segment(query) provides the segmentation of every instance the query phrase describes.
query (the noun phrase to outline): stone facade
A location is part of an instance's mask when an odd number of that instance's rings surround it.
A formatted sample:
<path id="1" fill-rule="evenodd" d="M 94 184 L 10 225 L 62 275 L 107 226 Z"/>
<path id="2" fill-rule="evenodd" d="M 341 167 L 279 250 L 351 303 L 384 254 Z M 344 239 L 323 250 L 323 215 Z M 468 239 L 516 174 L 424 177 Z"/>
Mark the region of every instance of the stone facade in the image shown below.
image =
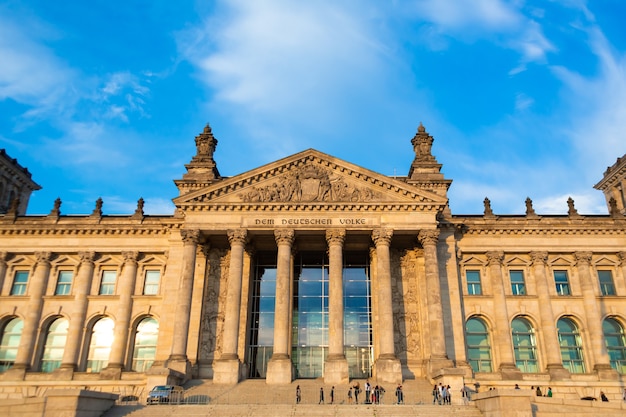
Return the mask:
<path id="1" fill-rule="evenodd" d="M 609 215 L 579 215 L 570 199 L 567 215 L 537 215 L 528 199 L 525 215 L 494 215 L 486 198 L 483 215 L 452 215 L 446 194 L 450 183 L 431 151 L 433 138 L 421 124 L 411 143 L 415 156 L 406 177 L 388 177 L 311 149 L 232 177 L 221 177 L 214 159 L 217 141 L 208 125 L 196 139 L 197 151 L 177 185 L 176 210 L 172 216 L 147 216 L 140 199 L 135 213 L 127 216 L 105 216 L 100 199 L 90 215 L 61 216 L 59 199 L 48 216 L 6 215 L 0 218 L 0 380 L 0 398 L 21 398 L 51 387 L 84 388 L 133 395 L 161 382 L 183 383 L 192 378 L 212 379 L 214 383 L 233 384 L 248 378 L 264 378 L 268 384 L 286 384 L 295 379 L 321 377 L 329 384 L 346 384 L 350 379 L 367 378 L 386 384 L 421 378 L 453 385 L 508 387 L 517 382 L 527 385 L 599 385 L 614 398 L 622 394 L 620 382 L 626 367 L 626 220 L 622 207 L 607 199 Z M 612 169 L 601 183 L 624 184 L 623 170 Z"/>

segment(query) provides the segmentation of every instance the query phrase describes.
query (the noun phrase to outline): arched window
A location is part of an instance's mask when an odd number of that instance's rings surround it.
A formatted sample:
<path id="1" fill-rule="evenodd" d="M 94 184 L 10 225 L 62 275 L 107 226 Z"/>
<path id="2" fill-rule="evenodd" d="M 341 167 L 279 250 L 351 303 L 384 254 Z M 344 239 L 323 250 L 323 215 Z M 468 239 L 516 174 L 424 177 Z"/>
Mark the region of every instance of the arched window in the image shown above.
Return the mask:
<path id="1" fill-rule="evenodd" d="M 492 372 L 492 367 L 491 352 L 489 340 L 489 333 L 486 325 L 482 319 L 473 317 L 466 322 L 466 336 L 468 359 L 470 365 L 475 372 Z"/>
<path id="2" fill-rule="evenodd" d="M 516 364 L 519 370 L 526 373 L 534 373 L 538 372 L 538 368 L 536 350 L 536 346 L 535 333 L 533 328 L 529 321 L 521 317 L 517 317 L 511 322 L 512 334 L 512 338 L 515 355 Z"/>
<path id="3" fill-rule="evenodd" d="M 69 323 L 67 319 L 63 318 L 58 318 L 52 322 L 48 328 L 45 340 L 44 349 L 41 361 L 41 372 L 51 372 L 60 367 L 67 338 L 68 329 Z"/>
<path id="4" fill-rule="evenodd" d="M 565 318 L 560 318 L 557 323 L 558 334 L 563 366 L 572 373 L 585 373 L 585 368 L 583 358 L 583 351 L 579 331 L 577 326 L 571 319 Z"/>
<path id="5" fill-rule="evenodd" d="M 612 318 L 606 318 L 603 323 L 603 331 L 605 340 L 607 345 L 607 349 L 610 360 L 611 367 L 615 369 L 622 374 L 626 374 L 626 339 L 623 326 L 616 320 Z"/>
<path id="6" fill-rule="evenodd" d="M 135 371 L 140 372 L 144 372 L 150 368 L 155 360 L 159 326 L 158 321 L 151 317 L 146 317 L 138 324 L 136 333 L 133 353 L 132 368 Z"/>
<path id="7" fill-rule="evenodd" d="M 114 321 L 110 318 L 106 317 L 99 320 L 94 324 L 91 336 L 88 356 L 87 361 L 86 372 L 100 372 L 103 368 L 107 366 L 113 341 L 113 337 Z"/>
<path id="8" fill-rule="evenodd" d="M 19 318 L 13 318 L 7 322 L 2 331 L 0 342 L 0 372 L 3 372 L 10 368 L 14 364 L 21 337 L 23 326 L 23 321 Z"/>

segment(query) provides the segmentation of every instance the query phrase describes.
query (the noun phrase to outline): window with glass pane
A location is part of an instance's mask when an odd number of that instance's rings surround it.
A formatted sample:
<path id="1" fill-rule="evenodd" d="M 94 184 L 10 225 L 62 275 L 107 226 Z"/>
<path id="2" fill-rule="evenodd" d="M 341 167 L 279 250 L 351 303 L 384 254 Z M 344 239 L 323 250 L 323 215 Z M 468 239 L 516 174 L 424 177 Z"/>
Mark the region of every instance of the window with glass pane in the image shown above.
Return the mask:
<path id="1" fill-rule="evenodd" d="M 598 273 L 600 288 L 602 295 L 607 296 L 615 295 L 615 288 L 613 280 L 612 273 L 610 270 L 597 270 Z"/>
<path id="2" fill-rule="evenodd" d="M 107 366 L 111 350 L 113 339 L 114 321 L 110 318 L 105 317 L 97 321 L 93 327 L 90 343 L 86 368 L 86 372 L 90 372 L 97 373 Z"/>
<path id="3" fill-rule="evenodd" d="M 20 341 L 23 328 L 23 321 L 18 318 L 13 318 L 7 322 L 2 331 L 2 335 L 0 339 L 0 372 L 3 372 L 10 368 L 14 364 Z"/>
<path id="4" fill-rule="evenodd" d="M 521 372 L 530 373 L 534 373 L 538 372 L 538 368 L 536 350 L 536 346 L 534 329 L 526 319 L 517 317 L 511 322 L 512 333 L 512 337 L 514 349 L 516 364 L 518 368 Z"/>
<path id="5" fill-rule="evenodd" d="M 492 372 L 491 350 L 489 340 L 489 333 L 484 321 L 478 318 L 470 318 L 466 323 L 466 337 L 468 360 L 472 369 L 476 372 Z"/>
<path id="6" fill-rule="evenodd" d="M 578 328 L 574 322 L 567 318 L 560 318 L 557 323 L 558 334 L 563 366 L 572 373 L 585 373 L 585 368 L 583 358 L 583 351 L 579 332 Z"/>
<path id="7" fill-rule="evenodd" d="M 515 295 L 525 295 L 526 293 L 525 285 L 524 274 L 522 270 L 511 270 L 509 272 L 511 284 L 512 294 Z"/>
<path id="8" fill-rule="evenodd" d="M 146 270 L 145 277 L 143 293 L 145 295 L 157 295 L 159 291 L 160 279 L 161 274 L 160 270 Z"/>
<path id="9" fill-rule="evenodd" d="M 555 270 L 553 274 L 554 274 L 554 279 L 556 287 L 556 291 L 558 295 L 571 295 L 570 290 L 567 271 L 563 270 Z"/>
<path id="10" fill-rule="evenodd" d="M 157 320 L 151 317 L 146 317 L 141 321 L 137 327 L 133 352 L 132 367 L 133 370 L 139 372 L 146 372 L 152 365 L 156 356 L 156 350 L 158 338 L 159 325 Z"/>
<path id="11" fill-rule="evenodd" d="M 47 331 L 45 340 L 44 349 L 41 361 L 41 372 L 51 372 L 60 367 L 66 342 L 69 323 L 67 319 L 63 318 L 59 318 L 52 322 Z"/>
<path id="12" fill-rule="evenodd" d="M 606 318 L 603 323 L 603 331 L 611 366 L 613 368 L 622 374 L 626 374 L 626 339 L 623 326 L 616 320 L 612 318 Z"/>
<path id="13" fill-rule="evenodd" d="M 117 272 L 118 271 L 106 270 L 102 272 L 101 281 L 100 285 L 99 294 L 102 295 L 113 295 L 115 292 L 115 288 Z"/>
<path id="14" fill-rule="evenodd" d="M 71 291 L 71 287 L 73 278 L 73 271 L 60 271 L 58 275 L 57 283 L 55 291 L 55 295 L 69 295 Z"/>
<path id="15" fill-rule="evenodd" d="M 26 295 L 26 289 L 28 281 L 28 277 L 29 275 L 28 271 L 16 271 L 14 277 L 13 284 L 11 288 L 10 295 Z"/>
<path id="16" fill-rule="evenodd" d="M 265 378 L 268 362 L 273 353 L 276 280 L 276 253 L 261 253 L 257 254 L 258 263 L 255 267 L 255 272 L 252 285 L 251 321 L 249 331 L 248 357 L 251 365 L 248 372 L 248 378 Z"/>
<path id="17" fill-rule="evenodd" d="M 481 295 L 481 291 L 480 272 L 479 270 L 467 270 L 466 273 L 467 286 L 469 295 Z"/>

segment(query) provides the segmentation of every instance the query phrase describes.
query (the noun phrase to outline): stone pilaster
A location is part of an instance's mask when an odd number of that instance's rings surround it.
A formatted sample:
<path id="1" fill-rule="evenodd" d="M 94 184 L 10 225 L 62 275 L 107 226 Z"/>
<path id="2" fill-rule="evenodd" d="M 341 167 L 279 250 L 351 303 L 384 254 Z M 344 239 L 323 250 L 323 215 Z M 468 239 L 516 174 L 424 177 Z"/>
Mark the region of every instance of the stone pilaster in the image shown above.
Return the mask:
<path id="1" fill-rule="evenodd" d="M 341 229 L 331 229 L 326 231 L 326 238 L 328 246 L 329 266 L 329 347 L 328 356 L 325 363 L 324 374 L 324 382 L 327 384 L 343 384 L 349 382 L 348 365 L 344 352 L 344 328 L 343 281 L 343 246 L 346 234 L 345 230 Z"/>
<path id="2" fill-rule="evenodd" d="M 50 261 L 52 256 L 51 252 L 37 252 L 35 254 L 37 261 L 33 275 L 30 279 L 29 292 L 29 301 L 25 316 L 24 325 L 16 358 L 13 367 L 7 371 L 8 379 L 23 379 L 26 371 L 30 370 L 32 362 L 36 337 L 40 322 L 44 296 L 48 281 L 51 267 Z"/>
<path id="3" fill-rule="evenodd" d="M 6 276 L 7 264 L 6 260 L 7 260 L 8 253 L 4 251 L 0 252 L 0 294 L 1 294 L 4 284 Z"/>
<path id="4" fill-rule="evenodd" d="M 56 372 L 58 379 L 72 379 L 73 373 L 77 368 L 81 340 L 83 339 L 83 333 L 88 303 L 88 296 L 92 281 L 94 270 L 94 264 L 95 252 L 79 252 L 80 264 L 74 285 L 73 291 L 75 299 L 74 309 L 70 315 L 70 319 L 66 344 L 62 360 L 61 367 Z"/>
<path id="5" fill-rule="evenodd" d="M 547 369 L 553 379 L 568 379 L 570 376 L 569 371 L 563 367 L 560 349 L 549 292 L 548 280 L 546 272 L 547 252 L 536 251 L 530 253 L 532 264 L 532 273 L 535 280 L 541 326 L 541 335 L 546 343 L 547 363 Z"/>
<path id="6" fill-rule="evenodd" d="M 516 367 L 511 338 L 511 331 L 506 302 L 506 297 L 504 289 L 504 280 L 502 272 L 502 264 L 504 256 L 503 251 L 491 251 L 486 254 L 487 256 L 494 300 L 494 314 L 496 327 L 494 332 L 495 344 L 500 347 L 499 352 L 500 360 L 499 371 L 504 379 L 522 379 L 521 371 Z"/>
<path id="7" fill-rule="evenodd" d="M 114 329 L 114 340 L 111 349 L 108 366 L 100 372 L 101 379 L 121 379 L 121 372 L 125 369 L 126 359 L 126 355 L 128 351 L 128 339 L 130 328 L 130 322 L 132 311 L 133 301 L 132 297 L 134 290 L 137 271 L 137 261 L 139 254 L 137 251 L 128 251 L 122 253 L 124 261 L 123 267 L 119 279 L 118 291 L 119 296 L 118 307 L 116 313 L 116 321 Z"/>
<path id="8" fill-rule="evenodd" d="M 431 355 L 429 363 L 429 371 L 431 375 L 438 373 L 441 368 L 447 368 L 452 366 L 452 362 L 448 359 L 445 340 L 441 291 L 437 250 L 437 245 L 440 231 L 436 229 L 431 230 L 423 230 L 419 232 L 418 239 L 422 245 L 424 250 L 425 270 L 427 301 L 427 306 L 430 335 L 430 345 Z"/>
<path id="9" fill-rule="evenodd" d="M 228 230 L 228 236 L 231 247 L 229 271 L 225 311 L 225 317 L 223 334 L 222 353 L 221 358 L 214 363 L 214 383 L 225 384 L 233 384 L 239 381 L 241 363 L 238 354 L 238 344 L 240 317 L 242 284 L 244 253 L 247 240 L 247 229 Z"/>
<path id="10" fill-rule="evenodd" d="M 380 352 L 376 360 L 374 366 L 375 377 L 378 381 L 396 384 L 401 383 L 402 379 L 402 374 L 401 365 L 395 354 L 394 343 L 393 313 L 392 300 L 390 252 L 390 244 L 394 230 L 383 228 L 373 230 L 372 237 L 376 247 L 377 265 L 376 278 L 378 281 L 378 298 L 379 318 L 377 327 L 380 334 L 379 341 Z"/>
<path id="11" fill-rule="evenodd" d="M 279 229 L 274 232 L 278 248 L 277 259 L 275 305 L 274 324 L 274 345 L 273 354 L 268 364 L 266 379 L 266 383 L 271 384 L 288 384 L 292 381 L 293 375 L 293 368 L 289 352 L 290 352 L 289 339 L 291 324 L 289 319 L 291 307 L 291 255 L 295 234 L 293 229 Z"/>
<path id="12" fill-rule="evenodd" d="M 599 313 L 600 309 L 597 302 L 593 284 L 593 280 L 590 268 L 590 264 L 592 257 L 592 252 L 576 252 L 575 254 L 580 280 L 587 325 L 589 331 L 592 349 L 592 356 L 594 363 L 594 369 L 600 378 L 612 380 L 618 378 L 618 374 L 610 365 L 610 359 L 606 347 L 606 343 L 602 329 L 602 321 Z"/>

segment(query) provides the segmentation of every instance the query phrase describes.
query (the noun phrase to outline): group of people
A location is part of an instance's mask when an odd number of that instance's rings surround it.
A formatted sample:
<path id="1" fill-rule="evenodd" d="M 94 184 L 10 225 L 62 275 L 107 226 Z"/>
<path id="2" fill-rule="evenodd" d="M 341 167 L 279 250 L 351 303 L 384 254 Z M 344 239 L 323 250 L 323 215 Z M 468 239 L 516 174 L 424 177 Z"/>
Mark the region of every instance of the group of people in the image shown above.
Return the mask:
<path id="1" fill-rule="evenodd" d="M 364 404 L 381 404 L 386 391 L 382 385 L 378 385 L 372 386 L 368 379 L 365 383 Z M 352 405 L 353 397 L 356 404 L 359 404 L 359 396 L 362 392 L 360 383 L 356 382 L 355 386 L 350 386 L 347 393 L 347 403 Z M 402 385 L 399 384 L 395 391 L 396 401 L 397 404 L 404 404 L 404 395 L 402 389 Z M 326 404 L 324 387 L 320 387 L 318 404 Z M 296 404 L 301 403 L 302 397 L 302 392 L 299 384 L 296 388 Z M 335 387 L 332 385 L 329 397 L 330 401 L 329 404 L 334 404 L 335 400 Z"/>
<path id="2" fill-rule="evenodd" d="M 443 385 L 441 383 L 434 385 L 432 393 L 433 397 L 433 404 L 446 405 L 446 404 L 451 405 L 451 389 L 450 385 Z"/>

